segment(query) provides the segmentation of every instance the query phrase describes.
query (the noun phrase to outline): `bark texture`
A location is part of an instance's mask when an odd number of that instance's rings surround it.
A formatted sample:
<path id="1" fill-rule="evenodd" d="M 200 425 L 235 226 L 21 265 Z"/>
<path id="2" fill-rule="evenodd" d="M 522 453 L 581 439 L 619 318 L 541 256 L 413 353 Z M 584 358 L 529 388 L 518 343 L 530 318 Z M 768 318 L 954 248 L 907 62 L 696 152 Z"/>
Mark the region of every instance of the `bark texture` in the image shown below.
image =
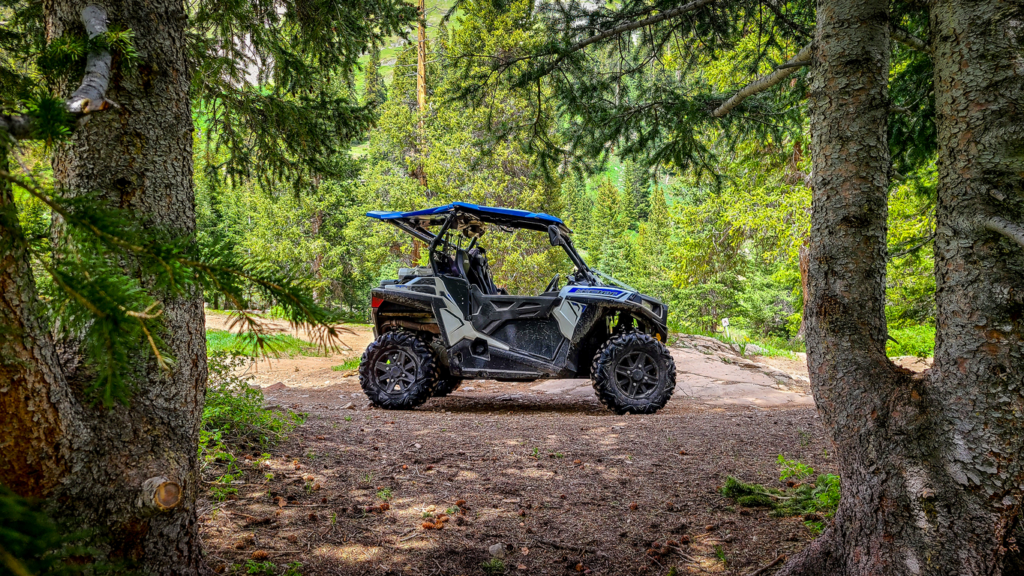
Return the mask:
<path id="1" fill-rule="evenodd" d="M 54 342 L 35 307 L 38 300 L 9 192 L 0 196 L 0 226 L 5 241 L 0 250 L 0 327 L 17 331 L 17 338 L 3 338 L 0 347 L 0 429 L 4 456 L 0 461 L 0 480 L 23 494 L 51 497 L 59 517 L 73 519 L 76 526 L 99 529 L 97 542 L 112 560 L 126 560 L 146 574 L 194 574 L 203 570 L 195 506 L 199 485 L 196 447 L 206 379 L 205 330 L 200 297 L 164 299 L 164 339 L 176 361 L 170 374 L 162 372 L 144 346 L 136 350 L 131 379 L 137 383 L 129 405 L 107 409 L 82 396 L 83 384 L 93 376 L 82 367 L 75 342 Z M 98 191 L 110 205 L 128 210 L 149 227 L 160 227 L 175 235 L 191 235 L 195 228 L 192 170 L 192 127 L 185 45 L 185 14 L 181 0 L 115 0 L 103 4 L 110 20 L 133 30 L 141 62 L 137 70 L 113 75 L 105 95 L 120 107 L 90 117 L 55 154 L 54 171 L 61 194 L 71 196 Z M 51 0 L 45 3 L 47 34 L 51 40 L 71 31 L 82 33 L 81 13 L 87 2 Z"/>
<path id="2" fill-rule="evenodd" d="M 888 149 L 885 137 L 889 38 L 885 21 L 886 2 L 818 2 L 818 24 L 811 99 L 814 207 L 805 316 L 809 368 L 816 401 L 836 446 L 844 494 L 834 521 L 822 536 L 792 560 L 779 574 L 1018 574 L 1020 543 L 1013 540 L 1021 508 L 1024 399 L 1024 253 L 1009 230 L 1024 220 L 1024 116 L 1021 1 L 936 0 L 931 9 L 940 170 L 936 247 L 938 322 L 935 369 L 916 379 L 891 364 L 885 356 L 884 283 Z"/>
<path id="3" fill-rule="evenodd" d="M 65 384 L 58 368 L 53 343 L 45 330 L 25 239 L 20 226 L 11 188 L 6 180 L 0 180 L 0 455 L 0 481 L 18 493 L 27 496 L 38 497 L 49 493 L 61 480 L 68 466 L 69 447 L 67 431 L 73 412 Z M 4 148 L 0 145 L 0 170 L 9 172 L 8 160 Z"/>
<path id="4" fill-rule="evenodd" d="M 934 457 L 944 464 L 936 473 L 937 506 L 926 522 L 941 538 L 934 558 L 961 574 L 998 574 L 1000 564 L 1019 566 L 1019 548 L 1024 542 L 1008 542 L 1020 515 L 1024 485 L 1024 345 L 1024 249 L 1008 232 L 1024 224 L 1024 2 L 1017 0 L 935 0 L 930 13 L 936 103 L 939 175 L 935 252 L 938 330 L 933 377 L 924 399 L 936 423 L 937 442 Z M 1001 234 L 990 223 L 1004 224 Z"/>
<path id="5" fill-rule="evenodd" d="M 889 102 L 887 87 L 890 57 L 890 31 L 887 0 L 818 0 L 810 99 L 813 208 L 808 256 L 807 294 L 804 312 L 809 371 L 816 403 L 835 444 L 843 495 L 836 517 L 822 536 L 787 564 L 779 574 L 891 574 L 912 572 L 924 564 L 917 549 L 910 510 L 916 479 L 913 456 L 907 453 L 907 422 L 915 419 L 912 379 L 889 361 L 885 353 L 887 331 L 884 313 L 889 155 L 886 131 Z"/>

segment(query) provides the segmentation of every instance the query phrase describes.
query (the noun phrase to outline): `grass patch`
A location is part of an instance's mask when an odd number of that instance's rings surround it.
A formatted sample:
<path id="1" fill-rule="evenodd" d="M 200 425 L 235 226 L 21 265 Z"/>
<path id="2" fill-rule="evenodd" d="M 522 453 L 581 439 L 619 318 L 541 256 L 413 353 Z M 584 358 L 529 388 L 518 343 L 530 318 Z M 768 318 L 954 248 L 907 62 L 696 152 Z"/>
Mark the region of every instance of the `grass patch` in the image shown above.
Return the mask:
<path id="1" fill-rule="evenodd" d="M 935 341 L 935 327 L 920 325 L 900 328 L 889 329 L 889 335 L 898 342 L 890 340 L 886 342 L 886 351 L 888 356 L 912 356 L 925 358 L 933 356 Z"/>
<path id="2" fill-rule="evenodd" d="M 355 357 L 344 361 L 342 364 L 333 366 L 331 367 L 332 371 L 344 371 L 357 370 L 361 362 L 361 358 Z"/>
<path id="3" fill-rule="evenodd" d="M 223 353 L 254 357 L 263 353 L 274 356 L 323 356 L 325 352 L 314 344 L 287 334 L 277 334 L 263 337 L 264 348 L 261 349 L 254 335 L 247 333 L 239 334 L 221 330 L 208 330 L 206 335 L 207 339 L 207 353 L 211 355 L 218 353 Z"/>
<path id="4" fill-rule="evenodd" d="M 805 525 L 813 532 L 817 533 L 824 529 L 826 521 L 834 515 L 840 499 L 840 477 L 830 474 L 815 475 L 814 469 L 800 462 L 787 460 L 781 454 L 778 458 L 780 466 L 780 481 L 789 481 L 790 486 L 784 489 L 772 488 L 757 484 L 746 484 L 729 475 L 720 491 L 723 496 L 735 500 L 738 505 L 745 507 L 762 507 L 771 509 L 771 516 L 784 517 L 801 515 L 805 516 Z"/>
<path id="5" fill-rule="evenodd" d="M 492 575 L 502 574 L 506 571 L 506 567 L 503 561 L 498 558 L 491 558 L 491 559 L 482 563 L 481 566 L 485 574 Z"/>

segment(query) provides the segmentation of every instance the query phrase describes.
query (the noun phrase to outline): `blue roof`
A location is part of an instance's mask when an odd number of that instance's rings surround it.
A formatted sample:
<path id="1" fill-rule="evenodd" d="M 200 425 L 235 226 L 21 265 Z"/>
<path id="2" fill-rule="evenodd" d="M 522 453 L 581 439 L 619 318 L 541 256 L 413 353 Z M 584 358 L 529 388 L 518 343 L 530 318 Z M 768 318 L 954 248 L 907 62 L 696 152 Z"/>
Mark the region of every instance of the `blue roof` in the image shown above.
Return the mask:
<path id="1" fill-rule="evenodd" d="M 486 222 L 486 215 L 493 215 L 502 221 L 507 218 L 518 219 L 528 222 L 543 222 L 565 225 L 561 219 L 544 213 L 537 213 L 514 209 L 482 206 L 463 202 L 454 202 L 448 205 L 408 212 L 398 212 L 376 211 L 367 212 L 366 216 L 381 220 L 414 219 L 418 217 L 447 214 L 459 210 L 475 213 L 483 217 Z"/>

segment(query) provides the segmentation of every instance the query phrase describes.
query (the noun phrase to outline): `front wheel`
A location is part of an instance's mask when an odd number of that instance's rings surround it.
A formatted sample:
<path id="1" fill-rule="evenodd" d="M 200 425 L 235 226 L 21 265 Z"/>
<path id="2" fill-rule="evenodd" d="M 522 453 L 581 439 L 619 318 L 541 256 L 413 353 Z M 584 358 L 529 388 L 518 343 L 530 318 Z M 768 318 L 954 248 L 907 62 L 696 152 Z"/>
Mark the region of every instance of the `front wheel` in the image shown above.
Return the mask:
<path id="1" fill-rule="evenodd" d="M 634 331 L 629 331 L 612 336 L 596 353 L 592 368 L 593 385 L 600 401 L 607 407 L 618 414 L 632 413 L 637 414 L 651 414 L 662 408 L 668 401 L 674 392 L 676 373 L 674 362 L 667 348 L 650 335 Z"/>
<path id="2" fill-rule="evenodd" d="M 396 331 L 383 334 L 368 346 L 362 357 L 359 369 L 360 385 L 373 405 L 386 409 L 410 409 L 425 403 L 431 396 L 438 379 L 438 364 L 432 351 L 424 341 L 411 333 Z"/>

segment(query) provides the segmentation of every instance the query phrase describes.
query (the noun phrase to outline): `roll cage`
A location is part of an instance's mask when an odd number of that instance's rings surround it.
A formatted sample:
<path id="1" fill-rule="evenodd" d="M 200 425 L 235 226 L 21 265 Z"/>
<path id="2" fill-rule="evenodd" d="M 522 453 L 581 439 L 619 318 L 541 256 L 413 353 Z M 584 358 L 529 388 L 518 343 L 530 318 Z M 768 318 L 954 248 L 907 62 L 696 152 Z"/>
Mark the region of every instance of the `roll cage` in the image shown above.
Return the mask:
<path id="1" fill-rule="evenodd" d="M 461 202 L 455 202 L 448 205 L 411 212 L 392 212 L 376 211 L 368 212 L 367 216 L 389 223 L 429 245 L 430 267 L 434 275 L 455 275 L 464 277 L 486 294 L 502 293 L 494 284 L 489 271 L 485 251 L 477 246 L 477 241 L 485 232 L 484 225 L 491 224 L 503 229 L 525 229 L 547 233 L 552 246 L 561 246 L 577 269 L 577 284 L 598 284 L 594 271 L 588 267 L 572 243 L 570 230 L 561 219 L 547 214 L 513 209 L 490 207 Z M 435 234 L 431 229 L 436 226 L 441 226 Z"/>

